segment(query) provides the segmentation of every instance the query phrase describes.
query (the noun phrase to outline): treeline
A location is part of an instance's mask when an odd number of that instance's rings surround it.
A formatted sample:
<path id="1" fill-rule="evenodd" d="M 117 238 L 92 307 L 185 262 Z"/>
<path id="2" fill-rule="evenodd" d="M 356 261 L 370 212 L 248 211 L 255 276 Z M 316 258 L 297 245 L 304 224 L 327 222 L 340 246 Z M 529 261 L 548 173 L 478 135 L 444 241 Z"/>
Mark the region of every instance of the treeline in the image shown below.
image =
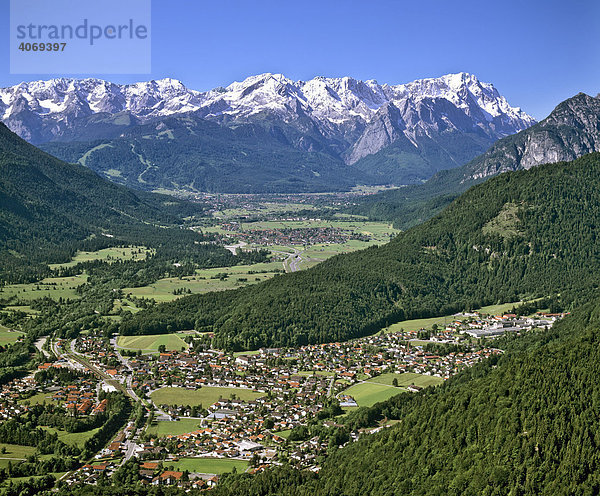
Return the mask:
<path id="1" fill-rule="evenodd" d="M 123 334 L 167 332 L 190 328 L 215 332 L 214 346 L 234 350 L 255 349 L 264 346 L 293 346 L 350 339 L 372 333 L 383 327 L 401 320 L 445 315 L 495 303 L 560 294 L 560 307 L 571 308 L 585 301 L 597 283 L 594 274 L 600 267 L 600 248 L 596 227 L 600 222 L 600 154 L 590 154 L 573 162 L 545 165 L 526 171 L 503 174 L 469 190 L 437 217 L 397 236 L 386 245 L 332 258 L 311 269 L 277 277 L 255 286 L 215 294 L 195 295 L 157 306 L 124 318 L 120 328 Z"/>
<path id="2" fill-rule="evenodd" d="M 14 482 L 9 480 L 4 487 L 0 487 L 0 496 L 14 496 L 33 495 L 45 490 L 51 489 L 54 485 L 56 481 L 55 476 L 48 474 L 37 478 L 30 478 L 26 480 Z"/>
<path id="3" fill-rule="evenodd" d="M 29 407 L 29 419 L 34 425 L 51 427 L 72 433 L 79 432 L 84 432 L 101 426 L 107 421 L 107 414 L 102 413 L 91 416 L 81 417 L 72 416 L 63 408 L 58 406 L 41 404 L 43 405 L 33 405 Z"/>
<path id="4" fill-rule="evenodd" d="M 55 433 L 51 433 L 39 428 L 29 422 L 27 415 L 16 417 L 0 424 L 0 442 L 8 444 L 12 444 L 36 447 L 40 454 L 54 454 L 62 456 L 79 456 L 79 449 L 65 444 L 60 441 Z"/>

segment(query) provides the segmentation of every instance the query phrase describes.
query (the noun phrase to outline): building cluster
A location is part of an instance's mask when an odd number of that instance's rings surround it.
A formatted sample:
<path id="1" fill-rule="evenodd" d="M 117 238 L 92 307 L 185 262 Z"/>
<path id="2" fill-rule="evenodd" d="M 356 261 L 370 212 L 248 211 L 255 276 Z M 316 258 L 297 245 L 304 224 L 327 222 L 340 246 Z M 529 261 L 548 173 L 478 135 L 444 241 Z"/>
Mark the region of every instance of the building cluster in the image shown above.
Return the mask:
<path id="1" fill-rule="evenodd" d="M 340 244 L 345 243 L 351 240 L 368 241 L 372 238 L 368 234 L 356 233 L 349 230 L 333 227 L 315 227 L 293 228 L 269 229 L 242 229 L 240 224 L 233 222 L 221 224 L 221 229 L 235 233 L 227 237 L 238 241 L 242 241 L 249 244 L 264 246 L 271 246 L 275 245 L 279 246 L 325 244 Z"/>

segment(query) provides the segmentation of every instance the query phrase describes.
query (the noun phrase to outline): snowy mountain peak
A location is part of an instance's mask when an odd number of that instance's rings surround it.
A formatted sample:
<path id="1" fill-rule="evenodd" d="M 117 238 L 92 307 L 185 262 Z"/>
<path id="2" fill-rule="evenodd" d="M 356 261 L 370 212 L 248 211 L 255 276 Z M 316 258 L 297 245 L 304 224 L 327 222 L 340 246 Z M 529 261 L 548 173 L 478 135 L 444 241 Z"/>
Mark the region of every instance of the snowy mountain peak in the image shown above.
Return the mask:
<path id="1" fill-rule="evenodd" d="M 334 141 L 336 148 L 351 162 L 379 149 L 380 144 L 402 135 L 415 142 L 416 135 L 448 129 L 482 133 L 491 140 L 517 132 L 536 122 L 519 108 L 511 106 L 492 84 L 482 82 L 472 74 L 462 72 L 398 85 L 379 84 L 376 80 L 363 81 L 346 76 L 337 78 L 319 76 L 307 81 L 293 81 L 282 74 L 270 73 L 258 74 L 222 87 L 203 92 L 188 89 L 180 80 L 169 78 L 123 85 L 97 79 L 79 79 L 59 78 L 42 81 L 25 82 L 15 86 L 0 89 L 0 115 L 7 125 L 23 137 L 37 143 L 77 136 L 77 126 L 86 125 L 95 114 L 111 115 L 127 113 L 129 125 L 146 122 L 168 116 L 194 112 L 197 118 L 225 122 L 253 122 L 258 116 L 297 127 L 300 133 L 317 132 L 326 143 Z M 382 132 L 388 133 L 386 139 L 371 139 L 371 132 L 378 136 Z M 380 119 L 387 119 L 385 126 L 380 127 Z M 359 142 L 370 144 L 365 147 L 358 146 Z M 398 111 L 387 112 L 392 107 Z"/>

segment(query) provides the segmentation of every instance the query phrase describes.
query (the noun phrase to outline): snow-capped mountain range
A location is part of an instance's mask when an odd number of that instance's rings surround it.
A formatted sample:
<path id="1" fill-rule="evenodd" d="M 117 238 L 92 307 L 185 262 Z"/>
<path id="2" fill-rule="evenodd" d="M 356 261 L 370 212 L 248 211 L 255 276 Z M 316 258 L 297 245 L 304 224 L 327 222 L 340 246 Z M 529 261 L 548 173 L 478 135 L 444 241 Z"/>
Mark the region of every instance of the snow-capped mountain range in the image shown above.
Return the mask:
<path id="1" fill-rule="evenodd" d="M 195 117 L 227 125 L 268 120 L 279 122 L 297 129 L 294 146 L 306 152 L 326 147 L 349 164 L 377 152 L 400 138 L 406 138 L 418 149 L 421 137 L 434 138 L 445 131 L 475 134 L 489 142 L 524 129 L 536 122 L 518 107 L 512 107 L 491 84 L 479 81 L 475 76 L 463 72 L 396 85 L 378 84 L 375 80 L 361 81 L 347 77 L 339 78 L 317 77 L 308 81 L 293 81 L 280 74 L 268 73 L 249 77 L 241 82 L 235 82 L 226 87 L 203 92 L 188 89 L 179 80 L 167 79 L 123 85 L 96 79 L 56 79 L 28 82 L 0 89 L 0 115 L 9 128 L 30 142 L 69 141 L 117 136 L 124 127 L 148 122 L 168 116 L 193 113 Z"/>

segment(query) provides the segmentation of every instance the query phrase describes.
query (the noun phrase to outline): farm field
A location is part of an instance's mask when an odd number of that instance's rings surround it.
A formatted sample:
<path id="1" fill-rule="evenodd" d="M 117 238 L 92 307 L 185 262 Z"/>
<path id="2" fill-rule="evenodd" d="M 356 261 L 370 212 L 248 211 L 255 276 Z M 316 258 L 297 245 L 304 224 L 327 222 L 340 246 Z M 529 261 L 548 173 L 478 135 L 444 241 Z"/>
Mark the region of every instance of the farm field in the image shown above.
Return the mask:
<path id="1" fill-rule="evenodd" d="M 170 435 L 177 435 L 189 433 L 199 429 L 200 427 L 200 420 L 196 419 L 183 419 L 175 421 L 161 421 L 155 422 L 147 428 L 147 433 L 159 437 L 164 437 Z"/>
<path id="2" fill-rule="evenodd" d="M 274 433 L 277 435 L 285 439 L 287 439 L 291 433 L 291 429 L 286 429 L 288 430 L 284 430 Z"/>
<path id="3" fill-rule="evenodd" d="M 18 311 L 31 315 L 39 314 L 39 311 L 31 308 L 31 306 L 27 305 L 12 305 L 4 307 L 3 311 L 20 312 Z M 0 295 L 1 297 L 1 292 Z"/>
<path id="4" fill-rule="evenodd" d="M 343 394 L 348 394 L 354 398 L 359 406 L 371 406 L 378 402 L 384 401 L 396 395 L 406 391 L 405 389 L 371 382 L 362 382 L 354 385 L 344 391 Z"/>
<path id="5" fill-rule="evenodd" d="M 248 467 L 248 462 L 242 460 L 226 459 L 202 458 L 182 458 L 172 464 L 175 470 L 182 471 L 187 470 L 191 472 L 213 474 L 217 474 L 217 475 L 229 472 L 235 467 L 238 473 L 244 472 Z"/>
<path id="6" fill-rule="evenodd" d="M 309 371 L 299 371 L 294 375 L 305 376 L 314 376 L 312 375 L 321 376 L 325 376 L 330 377 L 334 375 L 334 372 L 325 371 L 319 370 L 311 370 Z"/>
<path id="7" fill-rule="evenodd" d="M 12 344 L 17 341 L 19 337 L 25 335 L 21 331 L 11 330 L 1 325 L 0 326 L 0 345 Z"/>
<path id="8" fill-rule="evenodd" d="M 148 352 L 158 352 L 158 348 L 163 344 L 168 351 L 176 350 L 187 349 L 189 345 L 180 337 L 185 334 L 179 333 L 174 334 L 145 335 L 139 336 L 117 336 L 117 347 L 122 349 L 135 350 L 140 350 Z"/>
<path id="9" fill-rule="evenodd" d="M 123 289 L 124 294 L 140 298 L 151 298 L 159 302 L 171 301 L 183 295 L 174 295 L 174 291 L 180 290 L 189 291 L 193 294 L 232 289 L 264 281 L 272 277 L 283 269 L 281 261 L 274 261 L 265 263 L 206 269 L 199 269 L 195 276 L 188 276 L 181 278 L 167 278 L 161 279 L 150 285 L 136 288 L 127 288 Z"/>
<path id="10" fill-rule="evenodd" d="M 56 433 L 58 435 L 58 439 L 66 444 L 79 447 L 83 447 L 84 443 L 97 432 L 98 432 L 99 428 L 92 429 L 92 430 L 83 432 L 75 433 L 70 433 L 57 429 L 49 427 L 42 426 L 40 428 L 52 433 Z"/>
<path id="11" fill-rule="evenodd" d="M 269 221 L 247 222 L 242 223 L 243 230 L 291 229 L 312 228 L 321 228 L 325 227 L 349 230 L 358 233 L 364 233 L 373 235 L 375 237 L 383 236 L 389 238 L 389 234 L 400 232 L 389 223 L 381 222 L 365 221 L 352 219 L 350 220 L 316 220 L 282 221 Z"/>
<path id="12" fill-rule="evenodd" d="M 430 329 L 435 324 L 442 326 L 461 319 L 450 316 L 446 316 L 429 318 L 408 320 L 402 321 L 391 325 L 383 330 L 386 332 L 399 332 L 403 330 L 407 332 L 416 331 L 422 329 Z"/>
<path id="13" fill-rule="evenodd" d="M 76 254 L 71 261 L 65 263 L 51 264 L 49 265 L 52 270 L 55 270 L 59 268 L 72 267 L 78 263 L 96 260 L 114 261 L 131 260 L 144 260 L 150 251 L 146 247 L 140 246 L 134 247 L 120 247 L 108 248 L 93 252 L 89 252 L 81 251 Z"/>
<path id="14" fill-rule="evenodd" d="M 445 381 L 442 378 L 414 373 L 404 373 L 400 374 L 396 373 L 387 373 L 370 379 L 366 382 L 387 385 L 392 385 L 393 379 L 397 379 L 399 387 L 413 385 L 423 387 L 439 385 Z"/>
<path id="15" fill-rule="evenodd" d="M 191 390 L 182 388 L 166 387 L 155 391 L 151 395 L 153 402 L 158 405 L 166 404 L 169 405 L 184 405 L 197 406 L 201 405 L 206 408 L 222 398 L 226 399 L 231 398 L 233 394 L 239 399 L 247 401 L 257 399 L 265 394 L 259 393 L 247 389 L 235 388 L 203 387 L 199 389 Z"/>

